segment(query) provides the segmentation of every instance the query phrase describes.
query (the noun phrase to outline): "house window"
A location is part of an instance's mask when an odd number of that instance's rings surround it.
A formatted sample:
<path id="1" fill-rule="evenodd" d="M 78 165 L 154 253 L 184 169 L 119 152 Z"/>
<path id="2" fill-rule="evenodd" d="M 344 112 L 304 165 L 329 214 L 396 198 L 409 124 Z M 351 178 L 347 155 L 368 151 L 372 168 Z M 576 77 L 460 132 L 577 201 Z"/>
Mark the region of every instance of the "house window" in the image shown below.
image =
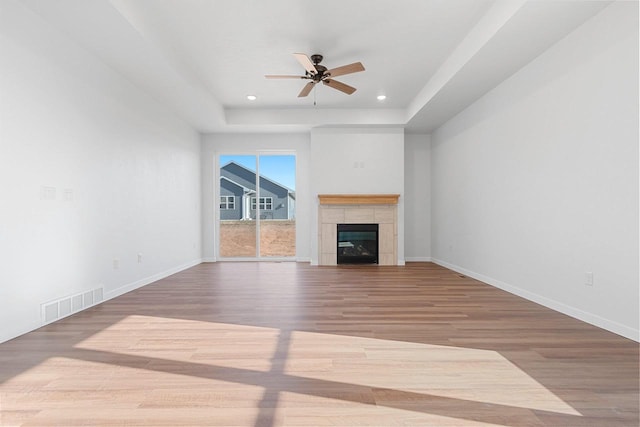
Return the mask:
<path id="1" fill-rule="evenodd" d="M 221 196 L 220 199 L 220 209 L 227 210 L 231 210 L 235 209 L 235 197 L 233 196 Z"/>
<path id="2" fill-rule="evenodd" d="M 272 197 L 260 197 L 259 200 L 259 206 L 260 210 L 273 210 L 273 201 Z M 251 208 L 252 210 L 256 210 L 256 198 L 252 196 L 251 201 Z"/>

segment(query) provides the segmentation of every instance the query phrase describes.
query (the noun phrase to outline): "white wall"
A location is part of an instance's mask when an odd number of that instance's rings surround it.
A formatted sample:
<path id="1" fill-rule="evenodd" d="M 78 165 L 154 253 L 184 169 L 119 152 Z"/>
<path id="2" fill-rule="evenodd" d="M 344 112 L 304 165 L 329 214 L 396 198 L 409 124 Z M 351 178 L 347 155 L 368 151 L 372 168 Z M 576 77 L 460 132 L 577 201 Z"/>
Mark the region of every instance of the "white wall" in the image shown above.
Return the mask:
<path id="1" fill-rule="evenodd" d="M 610 6 L 432 134 L 432 256 L 438 262 L 571 315 L 638 341 L 638 259 L 638 2 L 619 2 Z M 594 286 L 585 286 L 585 272 L 593 272 Z"/>
<path id="2" fill-rule="evenodd" d="M 37 327 L 41 324 L 40 304 L 104 285 L 105 297 L 109 298 L 197 262 L 200 258 L 200 140 L 195 131 L 158 106 L 155 102 L 20 4 L 3 0 L 0 4 L 0 241 L 0 342 Z M 113 267 L 113 259 L 119 259 L 119 270 Z M 47 187 L 51 189 L 48 199 L 42 189 Z M 137 253 L 143 253 L 142 263 L 138 263 Z"/>
<path id="3" fill-rule="evenodd" d="M 309 262 L 310 258 L 310 252 L 309 181 L 309 133 L 299 133 L 297 134 L 208 134 L 202 136 L 202 190 L 203 212 L 202 225 L 203 247 L 203 256 L 205 261 L 215 261 L 217 257 L 216 252 L 216 239 L 214 201 L 218 200 L 217 195 L 218 187 L 215 181 L 215 165 L 217 154 L 254 154 L 258 151 L 272 152 L 283 151 L 295 152 L 296 159 L 296 260 Z"/>
<path id="4" fill-rule="evenodd" d="M 404 205 L 404 130 L 393 128 L 316 128 L 311 131 L 310 163 L 311 167 L 311 222 L 312 226 L 311 247 L 311 263 L 315 265 L 318 261 L 318 238 L 317 234 L 318 220 L 318 194 L 400 194 L 398 206 L 398 261 L 400 265 L 404 264 Z"/>
<path id="5" fill-rule="evenodd" d="M 404 163 L 405 173 L 405 261 L 431 261 L 431 209 L 430 204 L 431 182 L 430 135 L 406 134 L 405 139 L 405 159 Z"/>

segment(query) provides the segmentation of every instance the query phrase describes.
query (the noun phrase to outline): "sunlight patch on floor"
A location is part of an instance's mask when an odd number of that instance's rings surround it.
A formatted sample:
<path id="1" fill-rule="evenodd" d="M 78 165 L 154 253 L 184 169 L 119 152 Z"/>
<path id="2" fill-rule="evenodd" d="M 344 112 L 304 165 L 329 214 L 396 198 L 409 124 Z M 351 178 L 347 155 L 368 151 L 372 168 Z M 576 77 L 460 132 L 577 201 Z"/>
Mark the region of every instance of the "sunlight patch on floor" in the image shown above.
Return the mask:
<path id="1" fill-rule="evenodd" d="M 278 329 L 191 320 L 134 315 L 127 317 L 84 340 L 76 344 L 73 348 L 114 352 L 141 357 L 150 357 L 176 361 L 199 363 L 231 368 L 246 369 L 259 372 L 268 372 L 271 368 L 271 359 L 275 351 L 280 333 Z M 120 339 L 124 335 L 128 338 Z"/>
<path id="2" fill-rule="evenodd" d="M 257 404 L 262 393 L 271 388 L 275 391 L 277 408 L 288 407 L 288 416 L 293 416 L 298 407 L 311 408 L 329 399 L 335 409 L 384 407 L 386 411 L 413 411 L 417 408 L 449 404 L 454 400 L 474 406 L 478 411 L 484 403 L 505 411 L 520 408 L 578 416 L 582 415 L 496 351 L 301 331 L 284 331 L 272 328 L 135 315 L 128 317 L 77 344 L 76 349 L 130 356 L 129 367 L 120 367 L 105 383 L 103 387 L 127 390 L 137 387 L 150 390 L 167 389 L 167 401 L 174 401 L 179 408 L 183 399 L 186 406 L 215 406 L 218 398 L 221 405 L 237 405 Z M 190 389 L 211 392 L 219 387 L 231 400 L 213 394 L 206 398 L 191 394 Z M 141 407 L 164 399 L 155 390 Z M 130 370 L 135 370 L 135 380 L 126 386 Z M 212 368 L 210 377 L 202 377 L 198 372 Z"/>
<path id="3" fill-rule="evenodd" d="M 324 407 L 310 407 L 303 404 L 296 406 L 286 404 L 287 396 L 285 396 L 278 412 L 279 416 L 275 416 L 276 420 L 285 419 L 282 424 L 277 423 L 273 425 L 281 425 L 301 427 L 346 426 L 372 426 L 372 412 L 375 411 L 375 426 L 394 427 L 423 427 L 427 426 L 448 427 L 505 427 L 504 421 L 502 423 L 496 413 L 496 422 L 486 422 L 465 418 L 460 418 L 393 408 L 378 406 L 374 409 L 362 405 L 358 407 L 348 406 L 331 406 L 331 402 Z M 535 421 L 530 425 L 536 425 Z"/>
<path id="4" fill-rule="evenodd" d="M 338 381 L 370 387 L 390 390 L 388 398 L 393 399 L 394 392 L 407 392 L 402 396 L 398 393 L 397 399 L 427 400 L 433 396 L 547 411 L 580 416 L 578 412 L 500 354 L 494 351 L 357 337 L 296 331 L 292 335 L 285 374 L 327 381 Z M 308 370 L 295 365 L 298 359 L 314 358 L 317 367 L 326 366 L 326 359 L 332 360 L 329 368 Z"/>

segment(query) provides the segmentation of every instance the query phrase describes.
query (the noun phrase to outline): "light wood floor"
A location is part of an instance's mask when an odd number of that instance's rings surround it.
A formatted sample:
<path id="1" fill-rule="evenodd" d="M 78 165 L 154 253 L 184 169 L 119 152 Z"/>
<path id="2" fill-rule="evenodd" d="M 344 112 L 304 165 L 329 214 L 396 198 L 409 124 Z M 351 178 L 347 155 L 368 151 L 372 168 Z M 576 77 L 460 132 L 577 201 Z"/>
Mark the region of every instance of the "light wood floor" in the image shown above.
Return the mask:
<path id="1" fill-rule="evenodd" d="M 142 425 L 153 426 L 533 426 L 588 426 L 599 427 L 638 426 L 639 349 L 638 344 L 429 263 L 417 263 L 402 267 L 317 267 L 292 263 L 218 263 L 201 265 L 0 345 L 0 424 L 34 426 Z"/>

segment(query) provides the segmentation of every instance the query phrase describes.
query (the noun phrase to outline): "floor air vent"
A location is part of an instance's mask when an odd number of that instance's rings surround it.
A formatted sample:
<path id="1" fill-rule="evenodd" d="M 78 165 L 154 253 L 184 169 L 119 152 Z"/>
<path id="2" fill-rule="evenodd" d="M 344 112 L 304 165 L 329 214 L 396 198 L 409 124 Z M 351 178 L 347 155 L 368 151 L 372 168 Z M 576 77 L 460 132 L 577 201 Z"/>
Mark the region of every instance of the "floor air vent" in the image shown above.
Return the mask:
<path id="1" fill-rule="evenodd" d="M 95 289 L 68 296 L 57 300 L 45 303 L 41 305 L 43 324 L 47 324 L 70 315 L 97 304 L 103 301 L 103 288 L 101 287 Z"/>

